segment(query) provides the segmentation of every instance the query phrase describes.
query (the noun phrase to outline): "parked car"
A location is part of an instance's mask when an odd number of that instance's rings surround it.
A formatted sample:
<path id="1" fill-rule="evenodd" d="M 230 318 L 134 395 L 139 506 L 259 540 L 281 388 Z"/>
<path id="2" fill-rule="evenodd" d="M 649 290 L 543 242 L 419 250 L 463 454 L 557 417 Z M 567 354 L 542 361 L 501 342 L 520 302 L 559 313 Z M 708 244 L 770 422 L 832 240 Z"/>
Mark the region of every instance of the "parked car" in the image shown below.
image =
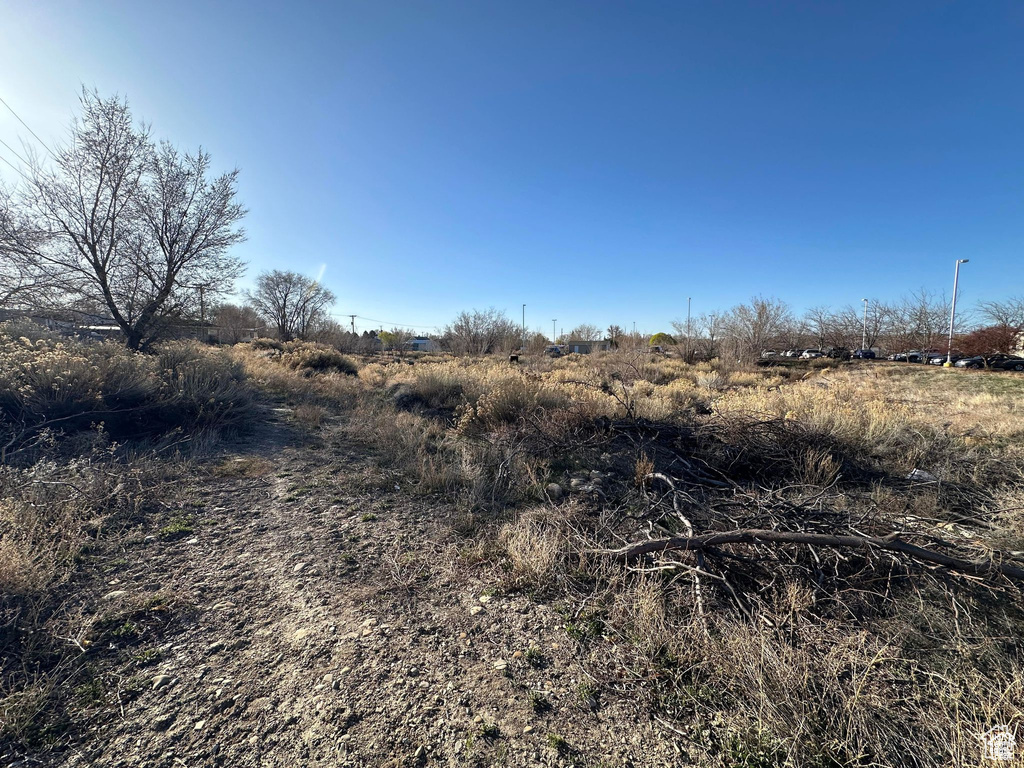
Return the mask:
<path id="1" fill-rule="evenodd" d="M 853 358 L 860 359 L 875 359 L 876 355 L 874 351 L 870 349 L 858 349 L 853 352 Z"/>
<path id="2" fill-rule="evenodd" d="M 931 352 L 923 354 L 921 362 L 929 364 L 941 365 L 945 362 L 947 355 L 944 353 Z"/>
<path id="3" fill-rule="evenodd" d="M 811 359 L 823 357 L 824 353 L 820 350 L 816 349 L 807 349 L 802 351 L 802 353 L 798 356 L 802 359 Z"/>
<path id="4" fill-rule="evenodd" d="M 917 349 L 890 355 L 888 359 L 902 362 L 921 363 L 928 363 L 933 356 L 945 354 L 936 349 L 915 350 Z"/>
<path id="5" fill-rule="evenodd" d="M 848 349 L 839 347 L 831 347 L 825 354 L 828 358 L 840 360 L 849 360 L 852 356 L 850 351 Z"/>
<path id="6" fill-rule="evenodd" d="M 971 356 L 962 358 L 954 363 L 955 367 L 976 369 L 984 367 L 986 363 L 984 356 Z"/>
<path id="7" fill-rule="evenodd" d="M 1018 358 L 1002 353 L 997 353 L 987 356 L 981 355 L 966 357 L 959 360 L 954 364 L 956 367 L 976 369 L 992 367 L 1005 361 Z"/>
<path id="8" fill-rule="evenodd" d="M 929 355 L 928 364 L 940 366 L 946 364 L 948 354 L 939 354 L 937 355 Z M 956 354 L 948 356 L 951 363 L 956 364 L 954 363 L 962 357 Z"/>
<path id="9" fill-rule="evenodd" d="M 780 353 L 775 350 L 769 350 L 763 350 L 761 353 L 761 358 L 766 358 L 777 357 Z"/>
<path id="10" fill-rule="evenodd" d="M 893 361 L 902 362 L 920 363 L 922 361 L 924 353 L 918 350 L 912 350 L 905 352 L 897 353 L 890 355 L 888 359 Z"/>
<path id="11" fill-rule="evenodd" d="M 1021 372 L 1024 372 L 1024 358 L 1018 357 L 1010 357 L 994 362 L 990 362 L 989 367 L 994 370 L 1009 370 Z"/>

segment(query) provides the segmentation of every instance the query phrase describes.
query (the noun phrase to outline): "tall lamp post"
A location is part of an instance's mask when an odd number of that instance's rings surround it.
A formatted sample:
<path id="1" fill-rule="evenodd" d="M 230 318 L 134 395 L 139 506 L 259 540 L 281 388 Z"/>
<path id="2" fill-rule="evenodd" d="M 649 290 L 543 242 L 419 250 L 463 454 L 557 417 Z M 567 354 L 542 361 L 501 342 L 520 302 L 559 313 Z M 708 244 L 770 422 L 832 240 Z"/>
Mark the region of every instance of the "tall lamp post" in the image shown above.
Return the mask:
<path id="1" fill-rule="evenodd" d="M 522 351 L 525 352 L 526 350 L 526 339 L 525 316 L 525 309 L 526 305 L 525 302 L 522 306 Z"/>
<path id="2" fill-rule="evenodd" d="M 862 342 L 861 349 L 862 351 L 867 349 L 867 344 L 866 340 L 867 332 L 867 320 L 868 298 L 862 299 L 863 305 L 863 319 Z"/>
<path id="3" fill-rule="evenodd" d="M 953 293 L 951 305 L 951 314 L 948 338 L 947 359 L 944 366 L 949 367 L 952 365 L 951 360 L 951 353 L 953 341 L 955 313 L 958 285 L 958 277 L 960 265 L 969 262 L 969 259 L 958 259 L 955 263 L 955 269 Z"/>
<path id="4" fill-rule="evenodd" d="M 692 297 L 688 297 L 687 304 L 687 313 L 686 336 L 685 358 L 686 362 L 690 362 L 690 349 L 691 327 L 691 305 Z"/>

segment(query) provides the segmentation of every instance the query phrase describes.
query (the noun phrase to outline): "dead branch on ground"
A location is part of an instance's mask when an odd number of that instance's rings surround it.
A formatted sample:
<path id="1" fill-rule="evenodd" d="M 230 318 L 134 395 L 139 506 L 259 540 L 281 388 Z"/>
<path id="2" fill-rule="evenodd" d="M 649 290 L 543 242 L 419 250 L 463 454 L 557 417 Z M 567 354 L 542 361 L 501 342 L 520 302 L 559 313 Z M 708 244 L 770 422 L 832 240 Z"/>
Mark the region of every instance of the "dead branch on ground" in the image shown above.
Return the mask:
<path id="1" fill-rule="evenodd" d="M 630 562 L 644 555 L 672 550 L 699 552 L 726 544 L 795 544 L 867 551 L 878 550 L 900 553 L 916 560 L 941 566 L 954 571 L 975 575 L 999 574 L 1015 580 L 1024 581 L 1024 568 L 992 558 L 969 560 L 912 544 L 895 533 L 883 537 L 847 534 L 827 534 L 755 529 L 742 529 L 693 536 L 673 537 L 634 543 L 615 550 L 602 550 L 601 553 L 612 555 L 617 561 Z"/>

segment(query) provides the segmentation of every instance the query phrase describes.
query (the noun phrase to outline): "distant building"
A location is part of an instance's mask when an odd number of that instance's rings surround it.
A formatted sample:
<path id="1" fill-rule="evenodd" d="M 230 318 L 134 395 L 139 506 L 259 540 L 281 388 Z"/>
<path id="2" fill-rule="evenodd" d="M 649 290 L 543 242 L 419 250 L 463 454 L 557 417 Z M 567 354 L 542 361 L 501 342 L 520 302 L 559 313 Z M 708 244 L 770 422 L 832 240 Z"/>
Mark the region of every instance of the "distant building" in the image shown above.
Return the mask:
<path id="1" fill-rule="evenodd" d="M 120 329 L 109 316 L 100 315 L 73 310 L 34 311 L 30 310 L 0 310 L 0 322 L 27 322 L 56 333 L 67 335 L 83 335 L 96 338 L 102 335 L 95 332 L 96 328 L 120 333 Z"/>
<path id="2" fill-rule="evenodd" d="M 425 337 L 416 337 L 405 342 L 404 347 L 410 351 L 427 352 L 437 352 L 441 351 L 440 345 L 436 340 Z"/>
<path id="3" fill-rule="evenodd" d="M 587 354 L 599 351 L 609 351 L 611 348 L 611 340 L 605 340 L 601 341 L 595 340 L 574 340 L 570 339 L 561 346 L 567 348 L 568 353 Z"/>
<path id="4" fill-rule="evenodd" d="M 122 329 L 112 317 L 74 310 L 34 311 L 0 310 L 0 322 L 17 321 L 29 322 L 53 332 L 68 336 L 76 336 L 89 340 L 121 339 L 123 335 Z M 160 337 L 164 339 L 193 339 L 211 343 L 221 341 L 222 336 L 230 336 L 229 330 L 210 323 L 177 319 L 167 322 L 161 329 Z M 258 329 L 246 329 L 239 332 L 242 341 L 250 341 L 257 336 Z"/>

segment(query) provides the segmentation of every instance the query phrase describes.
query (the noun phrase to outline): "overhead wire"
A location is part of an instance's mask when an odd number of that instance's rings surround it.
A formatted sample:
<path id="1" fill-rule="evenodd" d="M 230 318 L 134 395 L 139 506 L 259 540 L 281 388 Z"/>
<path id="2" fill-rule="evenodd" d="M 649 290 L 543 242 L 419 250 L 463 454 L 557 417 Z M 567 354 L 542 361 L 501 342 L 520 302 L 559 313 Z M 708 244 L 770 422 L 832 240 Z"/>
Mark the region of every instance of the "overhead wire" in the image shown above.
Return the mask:
<path id="1" fill-rule="evenodd" d="M 354 315 L 356 319 L 377 323 L 379 323 L 383 326 L 388 325 L 394 327 L 417 328 L 435 329 L 439 327 L 437 324 L 430 325 L 412 324 L 387 321 L 367 317 L 358 315 Z M 330 313 L 332 316 L 349 318 L 353 317 L 352 313 Z"/>
<path id="2" fill-rule="evenodd" d="M 0 155 L 0 161 L 2 161 L 9 166 L 16 172 L 20 175 L 27 181 L 31 183 L 32 179 L 20 168 L 12 163 L 8 160 L 2 155 Z"/>
<path id="3" fill-rule="evenodd" d="M 47 151 L 52 156 L 56 158 L 56 154 L 50 148 L 31 128 L 5 100 L 0 96 L 0 101 L 29 132 Z"/>
<path id="4" fill-rule="evenodd" d="M 10 151 L 23 163 L 27 166 L 29 165 L 28 161 L 15 150 L 15 149 L 2 139 L 0 139 L 0 143 Z"/>

